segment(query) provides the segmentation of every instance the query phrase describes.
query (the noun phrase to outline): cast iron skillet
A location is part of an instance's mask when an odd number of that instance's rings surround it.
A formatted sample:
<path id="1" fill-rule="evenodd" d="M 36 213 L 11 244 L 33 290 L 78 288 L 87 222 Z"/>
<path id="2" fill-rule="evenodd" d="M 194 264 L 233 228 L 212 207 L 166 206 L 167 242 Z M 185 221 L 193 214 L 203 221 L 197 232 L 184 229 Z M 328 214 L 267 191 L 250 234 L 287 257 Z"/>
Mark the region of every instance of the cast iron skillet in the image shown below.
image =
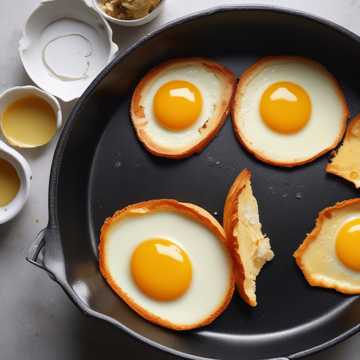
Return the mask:
<path id="1" fill-rule="evenodd" d="M 327 157 L 293 170 L 280 169 L 262 164 L 246 153 L 235 139 L 229 120 L 217 138 L 199 155 L 186 160 L 174 161 L 156 158 L 148 154 L 137 140 L 129 120 L 129 103 L 132 92 L 139 79 L 153 66 L 168 58 L 190 56 L 208 56 L 224 64 L 238 74 L 260 57 L 266 55 L 293 54 L 311 57 L 326 65 L 343 86 L 353 116 L 360 110 L 360 41 L 355 35 L 333 24 L 297 12 L 257 7 L 228 7 L 204 12 L 180 20 L 146 37 L 111 63 L 92 84 L 75 107 L 64 129 L 54 157 L 50 183 L 49 206 L 50 220 L 43 237 L 39 236 L 30 252 L 29 260 L 47 271 L 54 280 L 59 283 L 78 307 L 87 314 L 108 321 L 143 341 L 166 351 L 192 359 L 262 359 L 269 358 L 296 359 L 325 348 L 345 339 L 359 331 L 360 305 L 358 298 L 308 286 L 293 260 L 292 254 L 314 224 L 314 220 L 319 210 L 337 201 L 359 196 L 352 186 L 324 172 Z M 236 294 L 226 312 L 210 326 L 200 330 L 180 333 L 166 330 L 148 323 L 134 313 L 112 292 L 99 273 L 97 261 L 98 232 L 104 219 L 116 210 L 128 204 L 154 198 L 172 198 L 196 203 L 215 213 L 221 222 L 225 194 L 234 178 L 245 166 L 253 171 L 254 190 L 258 199 L 264 228 L 271 238 L 276 257 L 261 274 L 258 283 L 259 308 L 249 309 Z"/>

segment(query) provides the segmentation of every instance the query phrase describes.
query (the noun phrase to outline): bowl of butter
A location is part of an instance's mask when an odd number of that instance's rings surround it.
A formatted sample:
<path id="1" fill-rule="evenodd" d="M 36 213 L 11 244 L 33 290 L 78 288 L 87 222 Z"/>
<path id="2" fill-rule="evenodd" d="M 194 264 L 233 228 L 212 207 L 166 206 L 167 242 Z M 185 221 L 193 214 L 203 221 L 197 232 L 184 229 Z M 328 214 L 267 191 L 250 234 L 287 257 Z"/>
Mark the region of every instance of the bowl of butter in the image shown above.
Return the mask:
<path id="1" fill-rule="evenodd" d="M 34 148 L 46 145 L 52 140 L 56 133 L 61 128 L 62 122 L 62 114 L 60 105 L 57 99 L 44 91 L 33 86 L 20 86 L 11 88 L 0 94 L 0 127 L 3 138 L 11 145 L 21 148 Z"/>

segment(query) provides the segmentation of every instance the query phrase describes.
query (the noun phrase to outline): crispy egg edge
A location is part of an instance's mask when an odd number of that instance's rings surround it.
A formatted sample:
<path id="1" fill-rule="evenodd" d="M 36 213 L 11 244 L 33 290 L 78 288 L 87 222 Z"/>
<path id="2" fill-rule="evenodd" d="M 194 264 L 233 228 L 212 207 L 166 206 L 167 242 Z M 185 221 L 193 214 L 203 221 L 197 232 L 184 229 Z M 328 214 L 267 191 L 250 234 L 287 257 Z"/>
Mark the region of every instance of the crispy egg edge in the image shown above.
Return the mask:
<path id="1" fill-rule="evenodd" d="M 335 160 L 337 153 L 342 146 L 346 146 L 346 144 L 349 140 L 352 135 L 352 129 L 360 123 L 360 114 L 357 114 L 351 121 L 347 128 L 343 143 L 340 148 L 336 151 L 334 151 L 332 158 L 326 167 L 326 172 L 336 175 L 354 184 L 354 186 L 358 189 L 360 189 L 360 185 L 359 181 L 353 180 L 348 176 L 339 168 L 332 162 Z"/>
<path id="2" fill-rule="evenodd" d="M 239 254 L 239 241 L 241 241 L 238 237 L 234 235 L 234 230 L 238 225 L 239 221 L 238 214 L 238 208 L 239 196 L 246 186 L 249 183 L 251 188 L 251 179 L 252 175 L 250 170 L 244 168 L 234 181 L 230 188 L 225 201 L 223 221 L 223 225 L 234 264 L 235 274 L 235 280 L 239 294 L 246 303 L 252 307 L 257 307 L 257 301 L 256 296 L 252 299 L 247 293 L 245 287 L 245 282 L 246 278 L 245 271 L 245 267 Z M 265 261 L 263 266 L 260 267 L 260 272 L 262 268 L 271 259 Z"/>
<path id="3" fill-rule="evenodd" d="M 234 229 L 238 223 L 238 201 L 239 195 L 244 188 L 246 184 L 251 178 L 251 174 L 248 169 L 244 169 L 236 179 L 232 185 L 229 191 L 225 202 L 223 220 L 223 224 L 228 243 L 234 264 L 235 264 L 235 281 L 240 295 L 245 302 L 252 307 L 256 306 L 256 302 L 252 301 L 248 296 L 245 290 L 244 284 L 245 278 L 245 271 L 244 266 L 238 253 L 238 240 L 234 234 Z"/>

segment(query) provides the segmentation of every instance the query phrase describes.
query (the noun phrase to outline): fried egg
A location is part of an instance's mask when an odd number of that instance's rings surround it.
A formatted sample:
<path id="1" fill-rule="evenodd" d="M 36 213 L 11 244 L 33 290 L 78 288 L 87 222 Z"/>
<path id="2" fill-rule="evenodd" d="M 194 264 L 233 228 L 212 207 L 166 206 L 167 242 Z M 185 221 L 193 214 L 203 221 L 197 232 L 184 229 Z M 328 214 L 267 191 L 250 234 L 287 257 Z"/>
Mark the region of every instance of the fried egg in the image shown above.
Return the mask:
<path id="1" fill-rule="evenodd" d="M 226 199 L 224 211 L 224 227 L 228 243 L 235 265 L 235 276 L 237 287 L 241 296 L 245 302 L 254 307 L 257 305 L 256 290 L 256 279 L 265 263 L 273 259 L 274 254 L 271 248 L 269 238 L 262 233 L 262 227 L 259 217 L 258 205 L 256 199 L 253 194 L 251 184 L 251 174 L 249 170 L 245 169 L 239 175 L 231 187 Z"/>
<path id="2" fill-rule="evenodd" d="M 321 211 L 317 219 L 315 227 L 294 254 L 297 263 L 309 284 L 315 286 L 334 289 L 345 294 L 360 294 L 360 198 L 356 198 L 338 203 Z"/>
<path id="3" fill-rule="evenodd" d="M 210 323 L 224 311 L 231 299 L 234 288 L 234 278 L 231 258 L 227 249 L 224 231 L 220 224 L 207 211 L 193 204 L 181 203 L 174 200 L 153 200 L 128 206 L 106 220 L 101 230 L 99 250 L 99 263 L 101 272 L 110 286 L 133 310 L 146 319 L 161 326 L 176 330 L 184 330 L 196 328 Z"/>
<path id="4" fill-rule="evenodd" d="M 303 164 L 312 161 L 335 147 L 340 141 L 345 130 L 348 108 L 343 94 L 335 78 L 320 64 L 312 60 L 300 57 L 280 56 L 278 57 L 266 57 L 258 61 L 242 74 L 235 94 L 232 110 L 233 125 L 237 137 L 247 150 L 260 160 L 273 165 L 291 167 Z"/>
<path id="5" fill-rule="evenodd" d="M 356 188 L 360 189 L 360 113 L 352 120 L 347 129 L 343 144 L 341 146 L 335 154 L 326 168 L 326 171 L 335 175 L 337 175 L 353 183 Z"/>
<path id="6" fill-rule="evenodd" d="M 222 126 L 229 111 L 229 105 L 234 91 L 236 80 L 234 74 L 223 66 L 207 59 L 195 58 L 175 59 L 162 64 L 148 72 L 137 86 L 132 97 L 131 108 L 131 118 L 138 137 L 148 151 L 155 155 L 170 158 L 184 158 L 201 151 L 215 136 Z"/>

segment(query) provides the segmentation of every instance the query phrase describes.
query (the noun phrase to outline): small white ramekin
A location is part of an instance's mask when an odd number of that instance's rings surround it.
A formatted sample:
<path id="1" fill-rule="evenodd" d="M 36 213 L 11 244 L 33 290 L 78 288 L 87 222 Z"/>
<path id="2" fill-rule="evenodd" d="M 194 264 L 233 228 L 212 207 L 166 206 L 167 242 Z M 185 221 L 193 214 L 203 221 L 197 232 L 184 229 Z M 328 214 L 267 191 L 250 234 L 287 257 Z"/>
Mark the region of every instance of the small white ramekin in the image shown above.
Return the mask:
<path id="1" fill-rule="evenodd" d="M 105 18 L 109 21 L 115 24 L 128 27 L 135 27 L 144 25 L 150 22 L 156 18 L 162 12 L 165 2 L 165 0 L 161 0 L 161 1 L 157 7 L 150 13 L 144 17 L 138 19 L 132 20 L 126 20 L 118 19 L 109 15 L 105 13 L 101 7 L 100 0 L 93 0 L 93 4 L 95 9 Z"/>
<path id="2" fill-rule="evenodd" d="M 9 162 L 15 169 L 17 173 L 20 180 L 20 188 L 15 198 L 8 204 L 6 206 L 0 207 L 0 224 L 6 223 L 12 219 L 21 211 L 25 204 L 29 196 L 30 190 L 31 176 L 31 171 L 30 166 L 23 156 L 15 150 L 0 140 L 0 158 L 5 160 Z"/>
<path id="3" fill-rule="evenodd" d="M 5 139 L 10 145 L 19 147 L 24 148 L 32 148 L 37 146 L 24 146 L 23 144 L 19 144 L 15 142 L 11 139 L 7 137 L 5 132 L 3 131 L 2 124 L 1 120 L 4 112 L 9 105 L 13 102 L 25 97 L 33 95 L 41 98 L 47 102 L 52 108 L 56 116 L 56 120 L 57 130 L 61 129 L 62 121 L 62 113 L 60 105 L 58 101 L 55 97 L 36 87 L 32 86 L 21 86 L 17 87 L 14 87 L 7 90 L 0 94 L 0 128 Z M 47 144 L 43 144 L 42 146 Z"/>

